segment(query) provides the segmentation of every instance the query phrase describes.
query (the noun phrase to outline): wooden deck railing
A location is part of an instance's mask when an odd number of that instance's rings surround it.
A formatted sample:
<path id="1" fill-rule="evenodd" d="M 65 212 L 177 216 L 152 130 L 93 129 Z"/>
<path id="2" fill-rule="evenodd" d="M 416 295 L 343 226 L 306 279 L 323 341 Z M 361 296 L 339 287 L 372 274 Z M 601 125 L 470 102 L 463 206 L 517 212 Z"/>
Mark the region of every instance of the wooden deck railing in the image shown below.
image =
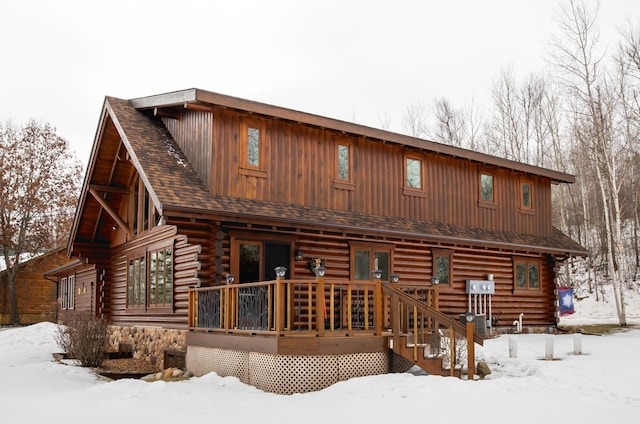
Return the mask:
<path id="1" fill-rule="evenodd" d="M 379 281 L 361 281 L 325 280 L 323 276 L 314 279 L 286 280 L 282 278 L 262 282 L 224 285 L 191 289 L 189 300 L 189 328 L 193 331 L 201 331 L 243 334 L 270 334 L 278 336 L 307 334 L 314 337 L 349 335 L 360 333 L 390 336 L 390 348 L 407 357 L 407 344 L 413 347 L 412 359 L 418 364 L 419 348 L 424 356 L 436 357 L 447 356 L 452 370 L 466 358 L 473 357 L 473 342 L 483 344 L 483 338 L 470 327 L 438 311 L 437 286 L 410 286 Z M 466 343 L 456 343 L 466 339 Z"/>
<path id="2" fill-rule="evenodd" d="M 255 283 L 231 284 L 202 288 L 194 288 L 190 290 L 189 329 L 196 330 L 257 333 L 264 332 L 279 335 L 291 332 L 315 332 L 320 337 L 326 332 L 348 332 L 361 331 L 377 334 L 382 334 L 387 311 L 382 302 L 379 282 L 361 281 L 327 280 L 321 277 L 314 280 L 291 280 L 279 279 Z"/>

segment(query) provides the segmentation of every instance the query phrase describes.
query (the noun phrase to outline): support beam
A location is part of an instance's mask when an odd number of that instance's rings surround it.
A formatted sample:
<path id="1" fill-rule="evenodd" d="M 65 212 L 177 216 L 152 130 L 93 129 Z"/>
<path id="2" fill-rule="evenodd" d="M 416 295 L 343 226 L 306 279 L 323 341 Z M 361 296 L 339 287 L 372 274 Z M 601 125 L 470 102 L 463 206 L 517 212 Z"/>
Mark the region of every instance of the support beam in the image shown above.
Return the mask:
<path id="1" fill-rule="evenodd" d="M 109 214 L 123 231 L 124 231 L 130 236 L 132 235 L 132 231 L 127 224 L 119 215 L 106 201 L 94 188 L 90 187 L 89 190 L 90 193 L 98 202 Z"/>
<path id="2" fill-rule="evenodd" d="M 131 191 L 127 188 L 119 187 L 115 187 L 107 185 L 90 184 L 90 188 L 98 192 L 115 193 L 128 195 Z"/>

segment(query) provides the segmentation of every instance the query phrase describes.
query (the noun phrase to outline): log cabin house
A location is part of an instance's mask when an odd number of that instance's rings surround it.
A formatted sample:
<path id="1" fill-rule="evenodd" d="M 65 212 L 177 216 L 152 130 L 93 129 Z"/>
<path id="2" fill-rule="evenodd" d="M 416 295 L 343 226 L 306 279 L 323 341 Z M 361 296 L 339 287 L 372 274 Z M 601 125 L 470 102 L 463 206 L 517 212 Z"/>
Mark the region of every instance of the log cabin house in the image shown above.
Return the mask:
<path id="1" fill-rule="evenodd" d="M 73 275 L 91 286 L 91 300 L 84 305 L 111 322 L 112 342 L 133 344 L 134 354 L 162 366 L 183 360 L 197 376 L 215 370 L 271 392 L 290 393 L 316 390 L 350 377 L 404 369 L 415 364 L 434 374 L 459 375 L 464 339 L 482 343 L 482 337 L 511 327 L 522 314 L 525 328 L 551 328 L 557 324 L 556 272 L 567 257 L 587 254 L 583 248 L 552 226 L 551 186 L 575 182 L 573 176 L 480 153 L 334 119 L 196 89 L 187 90 L 128 100 L 106 97 L 66 253 L 79 261 L 57 272 L 60 281 Z M 475 331 L 470 335 L 460 321 L 469 312 Z"/>
<path id="2" fill-rule="evenodd" d="M 16 297 L 20 324 L 25 325 L 46 321 L 55 322 L 57 318 L 57 293 L 56 280 L 48 278 L 42 274 L 50 268 L 61 266 L 71 261 L 65 253 L 64 246 L 35 255 L 21 264 L 16 277 Z M 4 258 L 0 258 L 0 271 L 0 325 L 10 324 L 10 300 L 8 282 L 8 272 L 5 268 Z"/>

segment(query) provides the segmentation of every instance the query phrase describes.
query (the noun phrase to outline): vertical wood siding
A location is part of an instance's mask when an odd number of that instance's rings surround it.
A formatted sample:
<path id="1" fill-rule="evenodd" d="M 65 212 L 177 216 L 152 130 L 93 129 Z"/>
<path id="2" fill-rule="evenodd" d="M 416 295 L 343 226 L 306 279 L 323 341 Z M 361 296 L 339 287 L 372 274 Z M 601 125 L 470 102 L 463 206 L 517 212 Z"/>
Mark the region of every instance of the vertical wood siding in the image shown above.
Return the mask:
<path id="1" fill-rule="evenodd" d="M 501 231 L 508 231 L 546 236 L 551 235 L 551 181 L 547 178 L 529 176 L 509 170 L 486 166 L 464 159 L 407 149 L 402 146 L 287 121 L 239 113 L 235 110 L 214 108 L 213 112 L 187 111 L 180 120 L 164 118 L 164 122 L 213 194 L 263 200 L 368 214 L 393 216 Z M 264 125 L 264 177 L 240 172 L 240 128 L 242 119 L 249 119 Z M 422 159 L 425 187 L 423 196 L 403 195 L 404 175 L 404 156 L 407 152 Z M 355 189 L 350 190 L 334 186 L 337 145 L 341 142 L 351 143 L 352 179 Z M 494 174 L 495 206 L 490 208 L 479 206 L 479 171 L 487 168 Z M 533 213 L 527 214 L 520 211 L 520 180 L 524 176 L 533 183 Z"/>
<path id="2" fill-rule="evenodd" d="M 209 185 L 211 177 L 212 165 L 211 160 L 213 156 L 212 146 L 212 122 L 213 116 L 212 112 L 202 111 L 185 110 L 179 120 L 170 118 L 162 118 L 162 120 L 174 139 L 196 171 L 200 177 L 205 186 Z"/>

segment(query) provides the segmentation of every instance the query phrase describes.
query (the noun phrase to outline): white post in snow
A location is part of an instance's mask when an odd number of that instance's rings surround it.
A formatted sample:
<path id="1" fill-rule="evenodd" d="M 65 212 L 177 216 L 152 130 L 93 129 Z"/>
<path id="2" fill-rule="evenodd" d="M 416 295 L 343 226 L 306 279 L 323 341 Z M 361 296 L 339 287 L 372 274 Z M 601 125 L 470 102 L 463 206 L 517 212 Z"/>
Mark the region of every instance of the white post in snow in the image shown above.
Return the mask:
<path id="1" fill-rule="evenodd" d="M 509 357 L 512 358 L 517 358 L 517 340 L 514 339 L 516 338 L 510 337 L 509 338 Z"/>
<path id="2" fill-rule="evenodd" d="M 554 344 L 554 340 L 553 336 L 547 336 L 546 340 L 545 359 L 548 360 L 552 360 L 553 358 Z"/>
<path id="3" fill-rule="evenodd" d="M 575 333 L 574 336 L 574 355 L 578 355 L 582 354 L 582 334 L 580 333 Z"/>

